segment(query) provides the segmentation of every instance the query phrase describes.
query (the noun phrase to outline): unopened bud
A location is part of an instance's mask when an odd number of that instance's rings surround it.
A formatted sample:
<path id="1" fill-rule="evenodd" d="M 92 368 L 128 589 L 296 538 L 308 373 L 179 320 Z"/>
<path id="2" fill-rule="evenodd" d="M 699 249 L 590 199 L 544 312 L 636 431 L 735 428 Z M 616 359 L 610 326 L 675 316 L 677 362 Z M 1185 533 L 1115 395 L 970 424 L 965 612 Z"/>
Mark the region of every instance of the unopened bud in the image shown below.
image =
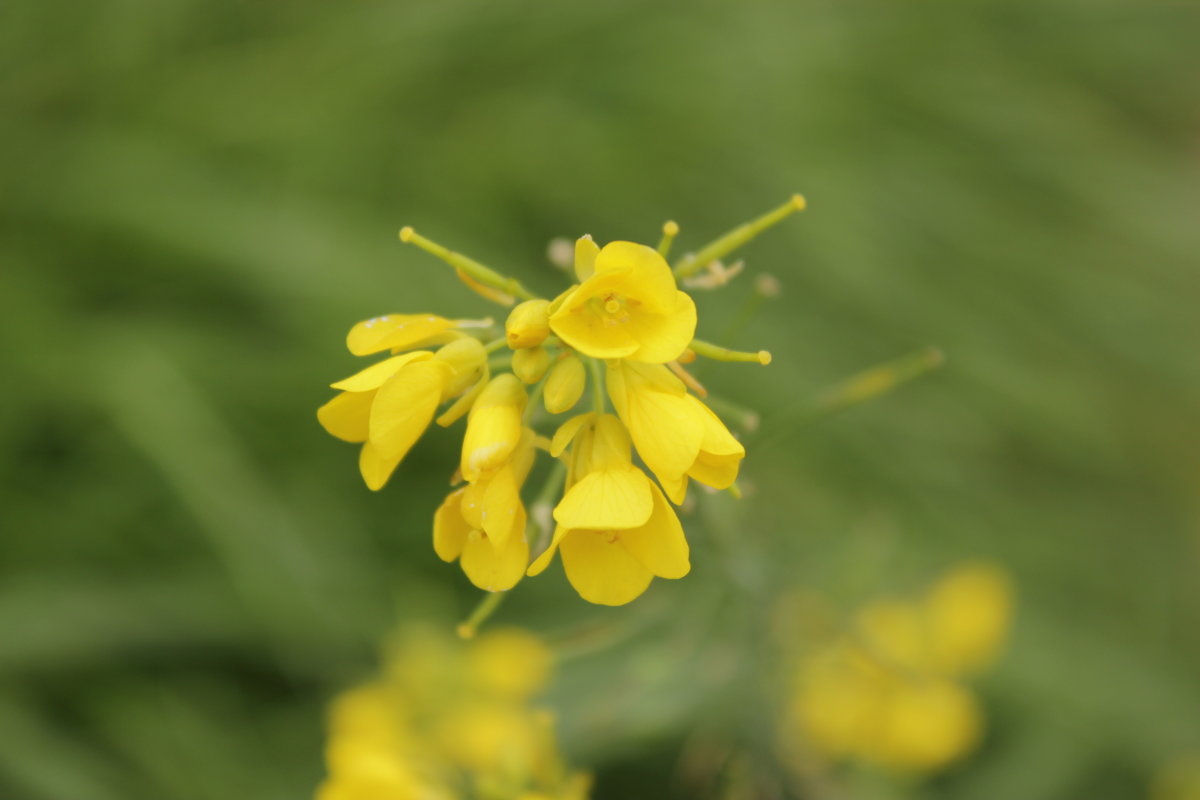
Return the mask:
<path id="1" fill-rule="evenodd" d="M 547 379 L 544 392 L 544 403 L 547 411 L 553 414 L 563 413 L 576 405 L 583 393 L 586 383 L 586 376 L 583 363 L 578 357 L 572 354 L 559 361 L 551 370 Z"/>
<path id="2" fill-rule="evenodd" d="M 535 299 L 520 303 L 511 312 L 506 322 L 506 338 L 508 346 L 514 350 L 535 347 L 541 344 L 549 333 L 549 324 L 548 317 L 549 301 L 542 299 Z"/>
<path id="3" fill-rule="evenodd" d="M 526 384 L 533 384 L 538 382 L 546 373 L 551 361 L 550 353 L 543 347 L 537 347 L 515 350 L 512 359 L 512 372 Z"/>
<path id="4" fill-rule="evenodd" d="M 444 400 L 457 396 L 479 380 L 487 361 L 487 353 L 479 340 L 472 337 L 464 336 L 441 347 L 434 355 L 434 359 L 447 363 L 453 370 L 453 375 L 444 387 L 442 398 Z"/>

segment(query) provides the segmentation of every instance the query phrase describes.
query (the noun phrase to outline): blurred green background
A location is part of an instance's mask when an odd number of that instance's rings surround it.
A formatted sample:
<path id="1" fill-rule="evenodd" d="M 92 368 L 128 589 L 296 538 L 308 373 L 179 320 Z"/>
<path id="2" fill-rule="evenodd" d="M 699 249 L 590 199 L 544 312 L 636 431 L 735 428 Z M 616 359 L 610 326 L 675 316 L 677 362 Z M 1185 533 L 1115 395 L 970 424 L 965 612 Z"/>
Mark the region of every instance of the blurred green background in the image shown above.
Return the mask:
<path id="1" fill-rule="evenodd" d="M 928 784 L 855 790 L 929 798 L 1139 798 L 1162 761 L 1200 747 L 1200 311 L 1200 8 L 1194 2 L 977 2 L 381 3 L 10 0 L 0 6 L 0 456 L 0 796 L 9 800 L 281 800 L 307 797 L 321 775 L 322 709 L 330 694 L 374 668 L 378 638 L 398 620 L 461 618 L 479 594 L 430 548 L 429 522 L 456 459 L 456 430 L 431 432 L 381 494 L 363 488 L 352 448 L 325 435 L 313 417 L 331 382 L 359 368 L 342 343 L 351 323 L 382 312 L 502 313 L 462 289 L 447 268 L 395 239 L 403 223 L 553 294 L 562 283 L 543 255 L 552 236 L 655 241 L 664 219 L 679 220 L 684 250 L 802 191 L 811 207 L 743 250 L 750 271 L 775 274 L 783 292 L 730 338 L 753 282 L 698 297 L 701 336 L 734 347 L 774 351 L 771 367 L 704 364 L 700 375 L 713 391 L 763 412 L 743 471 L 747 500 L 704 496 L 687 525 L 694 571 L 621 610 L 589 607 L 569 589 L 559 569 L 520 585 L 497 616 L 568 642 L 554 699 L 573 762 L 597 769 L 597 798 L 729 796 L 773 783 L 771 604 L 799 586 L 846 601 L 914 587 L 960 557 L 995 557 L 1015 574 L 1021 605 L 1008 656 L 982 683 L 990 732 L 972 758 Z M 862 368 L 932 343 L 946 351 L 946 367 L 886 397 L 798 428 L 793 422 L 823 388 Z M 739 755 L 742 774 L 689 784 L 685 765 L 695 736 Z"/>

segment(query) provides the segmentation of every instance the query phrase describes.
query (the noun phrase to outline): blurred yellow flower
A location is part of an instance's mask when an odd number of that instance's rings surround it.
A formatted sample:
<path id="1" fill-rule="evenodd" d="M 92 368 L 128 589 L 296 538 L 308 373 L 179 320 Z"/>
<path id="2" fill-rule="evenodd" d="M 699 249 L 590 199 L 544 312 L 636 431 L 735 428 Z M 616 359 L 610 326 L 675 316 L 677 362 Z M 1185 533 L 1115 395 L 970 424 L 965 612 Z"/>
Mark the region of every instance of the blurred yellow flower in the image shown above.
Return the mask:
<path id="1" fill-rule="evenodd" d="M 801 659 L 784 731 L 829 760 L 851 759 L 899 771 L 932 772 L 970 752 L 981 735 L 983 720 L 977 699 L 959 680 L 991 664 L 1001 649 L 1012 621 L 1012 587 L 1006 573 L 996 565 L 972 562 L 952 569 L 917 600 L 887 599 L 869 604 L 858 613 L 853 630 L 817 648 Z"/>
<path id="2" fill-rule="evenodd" d="M 492 798 L 542 797 L 551 800 L 585 800 L 590 782 L 586 775 L 569 771 L 559 756 L 550 713 L 533 705 L 530 699 L 550 681 L 554 656 L 539 639 L 524 631 L 509 629 L 486 633 L 466 645 L 424 630 L 407 631 L 391 646 L 387 666 L 378 679 L 342 693 L 331 706 L 326 754 L 328 776 L 316 793 L 317 800 L 451 800 L 467 796 Z"/>
<path id="3" fill-rule="evenodd" d="M 576 270 L 582 282 L 559 299 L 549 318 L 549 326 L 564 342 L 585 355 L 603 359 L 623 358 L 652 363 L 663 363 L 678 358 L 693 338 L 697 322 L 695 305 L 687 294 L 678 290 L 670 267 L 658 252 L 648 246 L 627 242 L 611 242 L 600 250 L 588 237 L 577 246 Z"/>
<path id="4" fill-rule="evenodd" d="M 1149 800 L 1200 800 L 1200 754 L 1193 753 L 1175 758 L 1160 766 L 1153 775 Z"/>

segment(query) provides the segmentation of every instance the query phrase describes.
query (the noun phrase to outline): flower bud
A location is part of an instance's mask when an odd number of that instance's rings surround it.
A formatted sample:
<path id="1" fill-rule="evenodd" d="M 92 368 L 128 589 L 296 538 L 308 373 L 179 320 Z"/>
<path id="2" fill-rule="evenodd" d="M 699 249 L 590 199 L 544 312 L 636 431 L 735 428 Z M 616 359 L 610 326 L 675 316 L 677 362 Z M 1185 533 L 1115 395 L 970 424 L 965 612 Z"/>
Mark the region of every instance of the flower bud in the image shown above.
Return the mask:
<path id="1" fill-rule="evenodd" d="M 506 322 L 506 336 L 509 347 L 515 350 L 539 346 L 544 341 L 549 332 L 548 312 L 549 302 L 543 299 L 536 299 L 522 302 L 513 309 Z"/>
<path id="2" fill-rule="evenodd" d="M 555 414 L 564 412 L 576 405 L 583 393 L 586 382 L 585 370 L 582 361 L 572 353 L 559 361 L 551 370 L 545 386 L 544 395 L 544 403 L 548 412 Z"/>
<path id="3" fill-rule="evenodd" d="M 521 436 L 521 415 L 527 401 L 526 390 L 516 377 L 506 373 L 493 378 L 484 389 L 471 409 L 464 438 L 460 468 L 464 479 L 474 482 L 480 474 L 497 468 L 509 459 Z"/>
<path id="4" fill-rule="evenodd" d="M 525 384 L 533 384 L 541 380 L 549 367 L 551 359 L 549 352 L 542 347 L 515 350 L 512 359 L 512 370 Z"/>
<path id="5" fill-rule="evenodd" d="M 449 364 L 453 371 L 451 376 L 445 384 L 442 395 L 442 401 L 447 400 L 460 394 L 480 379 L 487 361 L 487 353 L 479 340 L 471 337 L 463 337 L 441 347 L 434 355 L 433 359 Z"/>

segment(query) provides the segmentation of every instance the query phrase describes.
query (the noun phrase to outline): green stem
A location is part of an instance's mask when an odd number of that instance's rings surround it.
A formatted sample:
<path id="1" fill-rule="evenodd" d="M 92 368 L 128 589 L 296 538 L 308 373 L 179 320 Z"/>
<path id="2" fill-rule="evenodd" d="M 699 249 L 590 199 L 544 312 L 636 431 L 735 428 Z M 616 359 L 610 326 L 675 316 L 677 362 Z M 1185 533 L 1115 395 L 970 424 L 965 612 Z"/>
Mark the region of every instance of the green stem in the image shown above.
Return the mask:
<path id="1" fill-rule="evenodd" d="M 542 525 L 543 507 L 547 514 L 552 513 L 553 499 L 561 488 L 566 475 L 566 463 L 561 459 L 555 459 L 550 472 L 530 507 L 533 512 L 532 516 L 541 529 L 535 545 L 531 552 L 535 558 L 541 555 L 549 545 L 554 527 L 552 519 L 550 523 Z"/>
<path id="2" fill-rule="evenodd" d="M 482 284 L 525 300 L 536 299 L 534 295 L 521 284 L 517 279 L 505 276 L 486 266 L 462 254 L 453 251 L 415 232 L 409 225 L 400 230 L 399 237 L 402 242 L 413 244 L 465 273 L 475 280 Z"/>
<path id="3" fill-rule="evenodd" d="M 712 262 L 725 256 L 746 243 L 763 231 L 779 222 L 793 213 L 805 208 L 806 202 L 802 196 L 797 194 L 783 205 L 752 221 L 739 226 L 701 248 L 697 253 L 685 255 L 674 267 L 674 273 L 677 279 L 689 277 L 702 269 Z"/>
<path id="4" fill-rule="evenodd" d="M 506 337 L 502 336 L 485 344 L 484 349 L 485 353 L 491 354 L 503 348 L 506 344 Z"/>
<path id="5" fill-rule="evenodd" d="M 490 617 L 503 601 L 508 592 L 490 592 L 486 594 L 466 620 L 457 626 L 456 631 L 460 638 L 468 640 L 474 638 L 480 626 Z"/>
<path id="6" fill-rule="evenodd" d="M 592 384 L 594 409 L 597 414 L 603 414 L 605 410 L 604 381 L 600 359 L 592 358 L 587 359 L 592 376 Z"/>
<path id="7" fill-rule="evenodd" d="M 533 390 L 529 393 L 527 404 L 523 416 L 523 421 L 527 426 L 535 411 L 538 406 L 545 389 L 546 380 L 546 376 L 537 382 Z"/>

